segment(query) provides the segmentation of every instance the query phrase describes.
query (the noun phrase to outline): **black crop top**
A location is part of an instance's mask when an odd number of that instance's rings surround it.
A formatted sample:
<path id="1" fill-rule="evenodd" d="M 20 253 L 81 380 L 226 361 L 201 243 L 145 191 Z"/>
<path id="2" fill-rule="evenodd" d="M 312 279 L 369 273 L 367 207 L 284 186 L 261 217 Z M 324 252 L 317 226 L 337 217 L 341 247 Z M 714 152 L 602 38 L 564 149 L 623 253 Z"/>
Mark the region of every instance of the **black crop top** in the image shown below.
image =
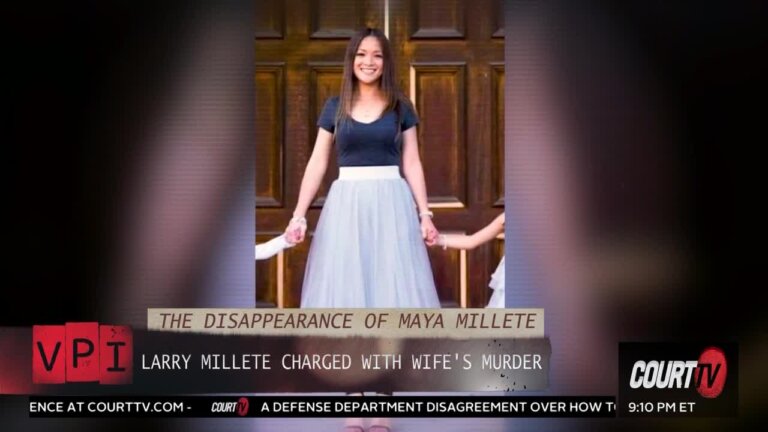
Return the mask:
<path id="1" fill-rule="evenodd" d="M 335 137 L 339 166 L 371 166 L 400 165 L 401 157 L 401 144 L 396 142 L 398 115 L 397 110 L 386 111 L 379 119 L 369 123 L 362 123 L 355 120 L 350 117 L 348 122 L 340 127 Z M 333 134 L 335 127 L 335 119 L 340 99 L 337 95 L 328 99 L 318 120 L 317 126 Z M 404 131 L 418 124 L 418 117 L 411 107 L 407 104 L 400 103 L 402 120 L 400 124 L 400 130 Z"/>

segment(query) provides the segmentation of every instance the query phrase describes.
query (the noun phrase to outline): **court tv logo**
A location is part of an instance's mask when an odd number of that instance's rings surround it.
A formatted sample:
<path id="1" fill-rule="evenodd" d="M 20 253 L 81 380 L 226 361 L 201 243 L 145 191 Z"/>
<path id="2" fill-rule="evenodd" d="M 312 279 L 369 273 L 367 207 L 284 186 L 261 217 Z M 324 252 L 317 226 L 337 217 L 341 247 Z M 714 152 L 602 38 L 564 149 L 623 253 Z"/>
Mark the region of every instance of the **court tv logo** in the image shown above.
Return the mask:
<path id="1" fill-rule="evenodd" d="M 619 416 L 647 416 L 730 417 L 738 415 L 738 344 L 731 342 L 710 342 L 688 343 L 625 342 L 619 343 Z"/>
<path id="2" fill-rule="evenodd" d="M 630 388 L 635 389 L 687 389 L 693 387 L 702 397 L 710 399 L 718 397 L 722 392 L 728 375 L 728 364 L 723 350 L 718 347 L 711 346 L 704 349 L 699 356 L 698 360 L 637 360 L 632 367 L 629 383 Z"/>
<path id="3" fill-rule="evenodd" d="M 84 322 L 80 323 L 67 323 L 63 325 L 34 325 L 32 333 L 32 380 L 34 384 L 62 384 L 70 382 L 97 382 L 101 384 L 131 384 L 133 376 L 133 337 L 131 328 L 126 326 L 100 325 L 96 322 Z"/>

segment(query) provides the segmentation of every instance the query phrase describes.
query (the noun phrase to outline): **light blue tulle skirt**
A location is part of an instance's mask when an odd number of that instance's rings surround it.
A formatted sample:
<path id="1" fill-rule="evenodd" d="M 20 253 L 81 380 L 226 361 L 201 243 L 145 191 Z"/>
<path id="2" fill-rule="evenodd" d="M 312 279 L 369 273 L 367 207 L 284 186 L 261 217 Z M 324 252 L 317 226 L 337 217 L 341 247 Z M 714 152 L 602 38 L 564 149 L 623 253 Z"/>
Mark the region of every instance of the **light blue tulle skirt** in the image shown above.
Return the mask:
<path id="1" fill-rule="evenodd" d="M 332 184 L 311 243 L 302 290 L 301 308 L 405 308 L 440 307 L 435 285 L 412 194 L 405 180 L 400 178 L 398 166 L 380 167 L 341 167 L 339 178 Z"/>

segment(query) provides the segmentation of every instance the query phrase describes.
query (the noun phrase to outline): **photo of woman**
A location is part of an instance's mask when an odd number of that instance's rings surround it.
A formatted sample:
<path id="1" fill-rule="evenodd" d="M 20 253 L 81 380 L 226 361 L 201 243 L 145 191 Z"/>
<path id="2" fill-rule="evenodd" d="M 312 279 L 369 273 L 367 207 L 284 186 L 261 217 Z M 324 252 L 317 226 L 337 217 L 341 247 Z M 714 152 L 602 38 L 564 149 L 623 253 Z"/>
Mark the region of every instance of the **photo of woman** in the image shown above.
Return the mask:
<path id="1" fill-rule="evenodd" d="M 277 1 L 267 1 L 256 25 L 255 49 L 256 115 L 256 244 L 261 245 L 281 235 L 296 245 L 256 264 L 256 305 L 263 308 L 485 308 L 491 295 L 487 282 L 501 259 L 503 242 L 487 241 L 472 251 L 432 248 L 440 237 L 437 227 L 447 233 L 474 232 L 504 211 L 504 33 L 497 2 L 468 3 L 396 1 L 382 2 L 298 2 L 308 7 L 298 9 Z M 424 429 L 433 423 L 377 418 L 282 420 L 263 419 L 257 424 L 265 429 L 369 431 L 378 432 Z M 330 392 L 348 394 L 350 399 L 380 397 L 406 390 L 368 373 L 342 381 L 339 373 L 314 373 Z M 335 342 L 310 339 L 294 346 L 301 352 L 337 351 L 398 352 L 400 346 L 374 346 L 375 341 L 344 340 Z M 466 431 L 467 424 L 455 425 Z"/>
<path id="2" fill-rule="evenodd" d="M 460 3 L 449 5 L 450 14 L 438 13 L 443 2 L 390 1 L 387 9 L 380 2 L 358 3 L 329 2 L 326 7 L 295 14 L 281 2 L 269 1 L 257 26 L 255 41 L 255 139 L 256 143 L 255 244 L 263 244 L 283 234 L 300 237 L 294 246 L 256 264 L 255 307 L 271 308 L 328 307 L 417 307 L 474 308 L 487 306 L 491 291 L 482 289 L 501 258 L 500 242 L 488 242 L 473 253 L 453 249 L 446 251 L 425 247 L 437 241 L 437 228 L 451 233 L 476 231 L 504 210 L 504 31 L 495 2 L 483 1 L 469 8 Z"/>
<path id="3" fill-rule="evenodd" d="M 428 207 L 425 180 L 419 153 L 416 127 L 419 121 L 411 102 L 397 88 L 389 41 L 379 29 L 365 28 L 351 38 L 346 51 L 340 96 L 327 99 L 317 124 L 318 128 L 316 142 L 302 180 L 298 202 L 285 232 L 300 242 L 304 240 L 307 228 L 306 213 L 324 177 L 335 143 L 340 176 L 331 186 L 312 240 L 302 290 L 301 307 L 371 307 L 407 308 L 440 306 L 425 245 L 434 243 L 438 234 L 432 222 L 432 213 Z"/>

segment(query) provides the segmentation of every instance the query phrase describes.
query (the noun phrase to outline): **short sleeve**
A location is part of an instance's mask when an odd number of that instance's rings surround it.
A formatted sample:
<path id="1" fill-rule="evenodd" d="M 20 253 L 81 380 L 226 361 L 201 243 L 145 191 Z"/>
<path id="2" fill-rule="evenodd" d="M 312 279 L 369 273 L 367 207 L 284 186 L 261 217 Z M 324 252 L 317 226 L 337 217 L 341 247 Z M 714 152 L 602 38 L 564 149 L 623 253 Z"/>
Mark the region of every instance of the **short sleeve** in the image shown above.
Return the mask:
<path id="1" fill-rule="evenodd" d="M 403 113 L 402 111 L 401 131 L 405 131 L 418 124 L 419 120 L 417 115 L 410 103 L 406 103 L 400 102 L 402 105 Z"/>
<path id="2" fill-rule="evenodd" d="M 332 97 L 327 99 L 319 118 L 318 117 L 317 126 L 333 134 L 335 128 L 335 124 L 336 114 L 338 109 L 339 97 Z"/>

